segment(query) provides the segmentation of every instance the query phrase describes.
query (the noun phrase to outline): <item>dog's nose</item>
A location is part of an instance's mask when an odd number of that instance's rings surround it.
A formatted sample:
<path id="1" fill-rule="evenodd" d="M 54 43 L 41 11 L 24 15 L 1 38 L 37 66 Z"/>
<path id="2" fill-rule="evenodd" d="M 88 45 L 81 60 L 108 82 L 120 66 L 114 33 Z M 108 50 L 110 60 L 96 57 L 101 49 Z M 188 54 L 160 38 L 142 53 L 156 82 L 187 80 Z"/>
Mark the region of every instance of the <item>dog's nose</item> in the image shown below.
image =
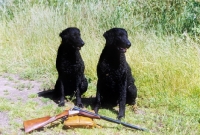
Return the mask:
<path id="1" fill-rule="evenodd" d="M 130 47 L 131 45 L 131 43 L 129 42 L 127 42 L 127 46 Z"/>
<path id="2" fill-rule="evenodd" d="M 83 46 L 85 44 L 82 40 L 81 45 Z"/>
<path id="3" fill-rule="evenodd" d="M 85 44 L 82 40 L 81 42 L 81 46 L 83 46 Z"/>

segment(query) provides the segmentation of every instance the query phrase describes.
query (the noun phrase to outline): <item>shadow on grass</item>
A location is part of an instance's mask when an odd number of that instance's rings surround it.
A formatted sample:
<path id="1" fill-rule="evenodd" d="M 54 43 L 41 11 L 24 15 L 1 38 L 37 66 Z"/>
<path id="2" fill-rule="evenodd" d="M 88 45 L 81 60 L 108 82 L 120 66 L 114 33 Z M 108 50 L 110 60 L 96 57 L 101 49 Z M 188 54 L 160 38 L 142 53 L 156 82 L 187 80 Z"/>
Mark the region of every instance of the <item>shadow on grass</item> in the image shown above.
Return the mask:
<path id="1" fill-rule="evenodd" d="M 54 101 L 54 100 L 58 100 L 53 97 L 54 89 L 48 89 L 50 90 L 45 90 L 37 93 L 38 95 L 38 97 L 48 98 Z"/>
<path id="2" fill-rule="evenodd" d="M 59 104 L 59 99 L 53 97 L 55 96 L 53 95 L 54 89 L 48 89 L 50 90 L 45 90 L 41 92 L 37 93 L 39 97 L 47 98 L 53 101 L 57 104 Z M 95 103 L 95 97 L 89 97 L 87 98 L 85 97 L 80 99 L 82 99 L 82 102 L 85 108 L 86 106 L 86 108 L 91 107 L 93 109 L 94 109 Z M 103 105 L 99 108 L 102 109 L 107 109 L 116 114 L 118 114 L 118 111 L 115 109 L 113 108 L 117 105 L 111 104 L 101 104 Z M 74 105 L 76 105 L 76 100 L 75 98 L 74 100 L 72 95 L 69 100 L 72 102 L 73 102 Z"/>
<path id="3" fill-rule="evenodd" d="M 54 89 L 48 89 L 50 90 L 45 90 L 38 93 L 37 92 L 39 98 L 40 97 L 47 98 L 53 101 L 57 104 L 59 104 L 59 98 L 55 98 L 54 95 Z M 95 99 L 94 97 L 90 97 L 88 98 L 81 98 L 82 100 L 82 104 L 83 102 L 84 107 L 89 107 L 90 105 L 93 109 Z M 74 99 L 74 95 L 73 95 L 68 99 L 67 97 L 66 100 L 74 103 L 75 106 L 76 104 L 76 99 Z"/>

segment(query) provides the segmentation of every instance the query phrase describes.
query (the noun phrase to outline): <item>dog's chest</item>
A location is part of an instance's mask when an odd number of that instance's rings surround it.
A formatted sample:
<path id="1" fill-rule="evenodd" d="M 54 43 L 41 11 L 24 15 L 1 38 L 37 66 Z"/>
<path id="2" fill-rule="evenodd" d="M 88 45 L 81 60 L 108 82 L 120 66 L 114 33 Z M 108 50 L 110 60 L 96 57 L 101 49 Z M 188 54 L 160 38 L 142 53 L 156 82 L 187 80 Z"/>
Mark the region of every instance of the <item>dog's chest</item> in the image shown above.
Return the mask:
<path id="1" fill-rule="evenodd" d="M 126 68 L 127 69 L 125 65 L 120 65 L 116 67 L 114 67 L 111 65 L 107 64 L 106 68 L 103 69 L 103 74 L 105 75 L 105 79 L 108 81 L 110 81 L 114 83 L 114 82 L 118 83 L 117 82 L 122 80 L 122 78 L 123 80 L 125 75 L 126 77 L 127 72 Z M 107 70 L 104 70 L 105 69 Z"/>
<path id="2" fill-rule="evenodd" d="M 78 64 L 78 65 L 83 63 L 83 60 L 79 52 L 73 53 L 71 53 L 67 52 L 69 53 L 64 53 L 62 57 L 61 57 L 63 62 L 68 62 L 68 64 L 75 65 L 73 64 Z"/>
<path id="3" fill-rule="evenodd" d="M 70 70 L 74 72 L 72 73 L 77 72 L 83 72 L 85 67 L 84 64 L 83 60 L 80 54 L 70 54 L 66 53 L 62 55 L 63 56 L 58 57 L 58 61 L 57 61 L 59 65 L 61 65 L 63 71 Z"/>
<path id="4" fill-rule="evenodd" d="M 124 76 L 126 74 L 126 70 L 124 69 L 117 69 L 113 70 L 114 69 L 110 70 L 109 71 L 105 73 L 106 78 L 114 80 L 121 80 Z"/>

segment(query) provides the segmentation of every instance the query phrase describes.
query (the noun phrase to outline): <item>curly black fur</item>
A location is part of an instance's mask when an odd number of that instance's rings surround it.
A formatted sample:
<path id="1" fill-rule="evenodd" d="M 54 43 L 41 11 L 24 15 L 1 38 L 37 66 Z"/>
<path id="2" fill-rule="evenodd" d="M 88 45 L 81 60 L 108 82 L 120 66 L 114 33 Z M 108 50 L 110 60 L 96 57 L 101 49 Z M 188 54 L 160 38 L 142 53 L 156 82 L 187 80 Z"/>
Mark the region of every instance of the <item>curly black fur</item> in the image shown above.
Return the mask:
<path id="1" fill-rule="evenodd" d="M 64 100 L 66 95 L 70 95 L 71 96 L 76 95 L 76 103 L 79 107 L 83 107 L 81 100 L 81 95 L 85 92 L 87 91 L 88 83 L 84 75 L 84 71 L 85 67 L 84 65 L 84 61 L 83 61 L 79 51 L 84 44 L 83 40 L 81 38 L 79 29 L 74 27 L 71 27 L 64 30 L 60 33 L 60 38 L 61 36 L 62 40 L 61 44 L 58 49 L 56 62 L 56 66 L 58 73 L 58 78 L 56 82 L 54 96 L 54 98 L 60 98 L 60 101 L 59 106 L 64 106 L 65 104 Z"/>
<path id="2" fill-rule="evenodd" d="M 129 104 L 134 105 L 137 95 L 137 89 L 134 83 L 134 78 L 133 78 L 131 73 L 131 69 L 126 60 L 125 54 L 126 50 L 131 46 L 130 40 L 129 42 L 128 37 L 126 30 L 121 28 L 112 28 L 104 33 L 103 37 L 104 36 L 106 40 L 106 44 L 101 54 L 97 67 L 97 73 L 98 79 L 97 86 L 96 101 L 94 111 L 95 109 L 95 113 L 98 113 L 99 107 L 103 104 L 107 104 L 111 103 L 116 105 L 119 104 L 119 110 L 118 119 L 120 119 L 125 116 L 125 107 L 126 103 Z"/>

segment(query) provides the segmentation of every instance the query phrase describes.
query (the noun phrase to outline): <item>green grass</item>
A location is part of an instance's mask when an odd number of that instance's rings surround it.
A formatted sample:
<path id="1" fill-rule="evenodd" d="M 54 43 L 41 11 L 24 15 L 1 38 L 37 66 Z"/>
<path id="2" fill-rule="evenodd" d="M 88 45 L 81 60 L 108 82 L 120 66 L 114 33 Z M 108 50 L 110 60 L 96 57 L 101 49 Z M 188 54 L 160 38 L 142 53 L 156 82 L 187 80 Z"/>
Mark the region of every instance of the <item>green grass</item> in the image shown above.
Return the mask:
<path id="1" fill-rule="evenodd" d="M 43 88 L 48 89 L 53 88 L 57 77 L 57 73 L 55 64 L 57 49 L 60 43 L 59 33 L 64 29 L 71 26 L 77 26 L 81 31 L 82 37 L 86 44 L 81 50 L 81 53 L 86 66 L 85 73 L 89 81 L 89 88 L 84 97 L 90 97 L 95 95 L 97 77 L 96 76 L 96 67 L 100 53 L 105 44 L 105 40 L 102 35 L 107 30 L 113 27 L 122 27 L 127 29 L 132 46 L 126 53 L 128 63 L 130 64 L 138 89 L 138 97 L 137 102 L 140 113 L 134 115 L 129 105 L 126 110 L 126 117 L 124 121 L 142 126 L 150 129 L 151 133 L 146 133 L 139 131 L 133 131 L 114 124 L 107 123 L 102 120 L 95 120 L 107 128 L 97 129 L 79 129 L 63 131 L 61 126 L 60 126 L 31 134 L 44 134 L 50 133 L 57 134 L 61 133 L 76 134 L 162 134 L 186 134 L 197 135 L 200 131 L 200 84 L 200 49 L 199 32 L 200 28 L 199 1 L 192 0 L 188 1 L 171 1 L 153 2 L 153 0 L 145 1 L 102 1 L 92 0 L 74 1 L 70 0 L 61 2 L 56 0 L 43 1 L 31 0 L 26 1 L 22 0 L 7 0 L 9 1 L 0 3 L 0 32 L 0 72 L 17 73 L 22 77 L 27 79 L 43 81 Z M 19 118 L 26 119 L 41 117 L 45 116 L 49 114 L 54 115 L 62 111 L 63 108 L 55 108 L 50 105 L 40 108 L 40 106 L 32 101 L 36 97 L 32 95 L 27 105 L 20 102 L 14 104 L 10 101 L 4 99 L 0 99 L 0 110 L 8 112 L 10 117 L 15 119 Z M 106 109 L 101 109 L 100 114 L 115 118 L 117 115 Z M 21 128 L 21 123 L 12 120 L 10 124 L 13 129 L 12 134 L 17 129 Z M 45 98 L 42 102 L 48 103 Z M 89 105 L 88 109 L 92 109 Z"/>

